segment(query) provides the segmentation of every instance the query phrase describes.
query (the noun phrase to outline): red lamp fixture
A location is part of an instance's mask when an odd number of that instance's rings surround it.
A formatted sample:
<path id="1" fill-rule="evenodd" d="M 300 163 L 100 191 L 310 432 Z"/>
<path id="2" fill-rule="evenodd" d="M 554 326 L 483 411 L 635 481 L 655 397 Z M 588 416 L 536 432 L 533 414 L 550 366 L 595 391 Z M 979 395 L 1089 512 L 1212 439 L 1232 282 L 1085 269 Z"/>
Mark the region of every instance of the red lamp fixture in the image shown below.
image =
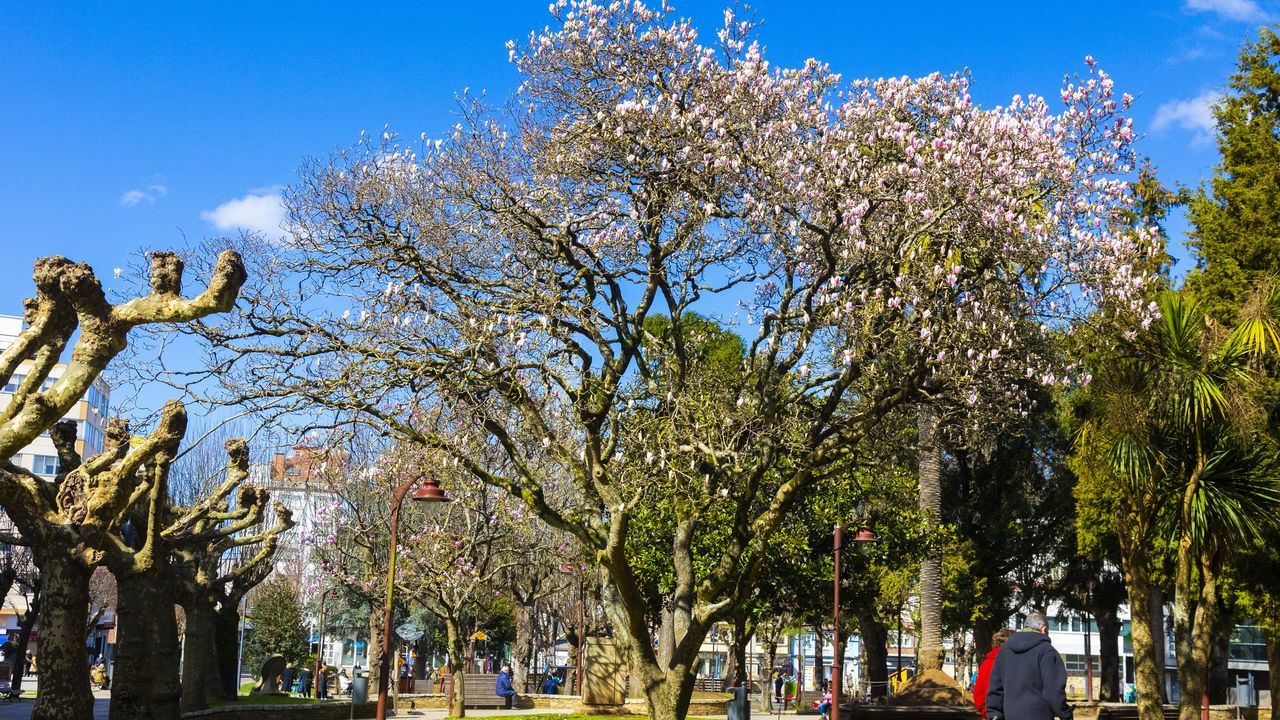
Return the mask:
<path id="1" fill-rule="evenodd" d="M 443 491 L 438 481 L 431 476 L 423 478 L 422 482 L 415 490 L 412 496 L 412 500 L 424 502 L 448 502 L 450 499 Z"/>

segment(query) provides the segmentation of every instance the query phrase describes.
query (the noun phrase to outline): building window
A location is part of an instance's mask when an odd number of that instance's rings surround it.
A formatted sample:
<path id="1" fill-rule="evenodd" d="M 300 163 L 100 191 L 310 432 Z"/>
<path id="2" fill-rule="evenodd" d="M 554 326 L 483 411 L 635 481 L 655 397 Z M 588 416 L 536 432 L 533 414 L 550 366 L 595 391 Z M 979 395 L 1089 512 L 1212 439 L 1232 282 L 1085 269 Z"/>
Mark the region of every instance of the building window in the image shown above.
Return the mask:
<path id="1" fill-rule="evenodd" d="M 1051 618 L 1049 622 L 1051 631 L 1058 632 L 1064 632 L 1069 630 L 1070 628 L 1068 621 L 1065 617 L 1060 615 Z"/>
<path id="2" fill-rule="evenodd" d="M 27 376 L 20 374 L 13 374 L 10 379 L 3 387 L 3 392 L 8 393 L 15 393 L 25 378 Z"/>
<path id="3" fill-rule="evenodd" d="M 101 417 L 106 417 L 108 409 L 108 404 L 106 395 L 97 384 L 93 384 L 86 395 L 86 399 L 90 407 L 94 409 Z"/>
<path id="4" fill-rule="evenodd" d="M 33 471 L 37 474 L 53 476 L 57 474 L 58 468 L 58 460 L 56 456 L 34 455 Z"/>
<path id="5" fill-rule="evenodd" d="M 1238 625 L 1234 629 L 1230 638 L 1228 655 L 1231 660 L 1237 660 L 1255 662 L 1267 662 L 1265 639 L 1265 634 L 1261 628 L 1248 625 Z"/>
<path id="6" fill-rule="evenodd" d="M 103 434 L 101 430 L 95 426 L 82 420 L 77 420 L 81 437 L 85 444 L 85 450 L 84 455 L 87 456 L 101 451 L 103 447 Z"/>
<path id="7" fill-rule="evenodd" d="M 1083 654 L 1065 654 L 1062 656 L 1068 674 L 1083 675 L 1085 672 L 1085 662 Z M 1096 655 L 1092 657 L 1093 673 L 1101 673 L 1100 662 L 1100 657 Z"/>

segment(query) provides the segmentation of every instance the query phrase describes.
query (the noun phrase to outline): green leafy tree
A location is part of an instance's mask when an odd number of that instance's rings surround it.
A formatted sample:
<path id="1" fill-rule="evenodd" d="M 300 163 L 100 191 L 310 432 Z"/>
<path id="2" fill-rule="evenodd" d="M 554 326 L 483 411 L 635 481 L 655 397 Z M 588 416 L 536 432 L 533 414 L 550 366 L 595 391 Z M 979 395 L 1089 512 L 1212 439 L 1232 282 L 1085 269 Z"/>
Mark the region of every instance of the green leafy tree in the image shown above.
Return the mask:
<path id="1" fill-rule="evenodd" d="M 1182 720 L 1195 720 L 1205 685 L 1225 563 L 1235 547 L 1258 538 L 1280 502 L 1280 490 L 1258 444 L 1267 438 L 1257 432 L 1259 411 L 1251 389 L 1256 357 L 1277 350 L 1274 318 L 1280 306 L 1280 291 L 1270 286 L 1250 304 L 1257 312 L 1229 334 L 1210 321 L 1196 302 L 1183 294 L 1165 293 L 1159 299 L 1160 318 L 1150 328 L 1134 334 L 1099 372 L 1090 418 L 1080 433 L 1087 471 L 1112 473 L 1123 491 L 1120 533 L 1132 607 L 1146 607 L 1149 594 L 1147 544 L 1160 531 L 1171 533 L 1176 549 L 1174 618 Z M 1141 647 L 1135 623 L 1135 654 L 1145 697 L 1139 708 L 1144 718 L 1153 713 L 1150 680 L 1141 670 L 1150 647 Z"/>
<path id="2" fill-rule="evenodd" d="M 1274 26 L 1260 28 L 1258 39 L 1242 48 L 1236 72 L 1231 76 L 1229 91 L 1214 108 L 1221 160 L 1208 187 L 1200 187 L 1188 203 L 1194 247 L 1198 255 L 1198 268 L 1187 278 L 1187 288 L 1196 294 L 1211 315 L 1222 322 L 1234 322 L 1246 308 L 1246 292 L 1280 272 L 1280 132 L 1280 39 Z M 1276 558 L 1274 549 L 1280 539 L 1273 530 L 1268 541 L 1254 543 L 1240 556 L 1235 568 L 1238 578 L 1239 610 L 1267 631 L 1273 710 L 1280 706 L 1280 593 L 1275 588 Z M 1280 396 L 1274 364 L 1269 366 L 1268 378 L 1259 387 L 1260 400 L 1267 408 L 1273 437 Z"/>
<path id="3" fill-rule="evenodd" d="M 303 623 L 302 607 L 295 585 L 287 580 L 278 579 L 266 582 L 259 586 L 248 615 L 248 622 L 252 628 L 246 639 L 246 650 L 249 657 L 255 658 L 253 669 L 260 668 L 262 661 L 274 654 L 282 655 L 288 661 L 299 665 L 307 658 L 309 650 L 307 633 Z"/>
<path id="4" fill-rule="evenodd" d="M 1061 464 L 1070 442 L 1058 425 L 1048 398 L 1041 395 L 1034 409 L 1020 423 L 1008 425 L 1006 432 L 996 436 L 992 447 L 982 452 L 961 447 L 952 452 L 943 476 L 943 521 L 953 527 L 965 550 L 952 563 L 951 578 L 944 594 L 944 624 L 950 631 L 973 628 L 975 651 L 980 657 L 990 650 L 992 634 L 1026 602 L 1026 594 L 1015 593 L 1015 588 L 1033 588 L 1048 574 L 1046 551 L 1054 545 L 1070 515 L 1070 491 L 1075 479 Z"/>
<path id="5" fill-rule="evenodd" d="M 1258 41 L 1244 47 L 1236 70 L 1229 83 L 1230 92 L 1214 107 L 1221 161 L 1208 188 L 1200 187 L 1191 198 L 1187 209 L 1192 223 L 1191 242 L 1198 255 L 1198 267 L 1187 279 L 1186 287 L 1201 299 L 1207 312 L 1221 322 L 1231 322 L 1253 286 L 1280 269 L 1280 132 L 1280 37 L 1273 26 L 1260 28 Z"/>

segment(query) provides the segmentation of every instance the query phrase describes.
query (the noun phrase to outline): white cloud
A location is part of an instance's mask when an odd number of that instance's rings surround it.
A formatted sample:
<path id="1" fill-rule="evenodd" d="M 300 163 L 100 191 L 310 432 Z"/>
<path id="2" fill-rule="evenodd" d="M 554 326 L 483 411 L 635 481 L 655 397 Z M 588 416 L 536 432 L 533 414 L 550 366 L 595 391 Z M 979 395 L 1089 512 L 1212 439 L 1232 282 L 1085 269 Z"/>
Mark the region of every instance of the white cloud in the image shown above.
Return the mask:
<path id="1" fill-rule="evenodd" d="M 1267 15 L 1255 0 L 1185 0 L 1185 9 L 1194 12 L 1212 12 L 1230 20 L 1249 22 L 1265 20 Z"/>
<path id="2" fill-rule="evenodd" d="M 142 188 L 138 188 L 132 189 L 122 194 L 119 201 L 122 206 L 131 207 L 144 203 L 149 205 L 153 205 L 160 199 L 167 195 L 167 186 L 160 184 L 155 184 Z"/>
<path id="3" fill-rule="evenodd" d="M 1193 98 L 1169 101 L 1158 107 L 1152 122 L 1152 131 L 1161 132 L 1173 127 L 1191 132 L 1193 144 L 1204 144 L 1212 142 L 1216 128 L 1211 106 L 1221 98 L 1221 93 L 1216 90 L 1208 90 Z"/>
<path id="4" fill-rule="evenodd" d="M 272 240 L 279 240 L 284 236 L 285 212 L 280 187 L 270 187 L 253 190 L 241 197 L 224 202 L 212 210 L 201 212 L 201 218 L 220 230 L 241 230 L 259 235 Z"/>

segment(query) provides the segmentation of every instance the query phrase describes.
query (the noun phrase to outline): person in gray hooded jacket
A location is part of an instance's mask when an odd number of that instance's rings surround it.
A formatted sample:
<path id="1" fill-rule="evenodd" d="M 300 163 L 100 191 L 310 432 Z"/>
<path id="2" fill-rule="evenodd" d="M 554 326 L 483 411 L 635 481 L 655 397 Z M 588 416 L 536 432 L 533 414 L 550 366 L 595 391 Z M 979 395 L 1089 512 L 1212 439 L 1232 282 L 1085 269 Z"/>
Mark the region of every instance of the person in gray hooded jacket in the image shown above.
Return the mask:
<path id="1" fill-rule="evenodd" d="M 1067 703 L 1065 694 L 1066 672 L 1064 662 L 1048 637 L 1047 620 L 1043 612 L 1035 611 L 1028 614 L 1023 629 L 1008 639 L 997 656 L 992 669 L 986 698 L 987 718 L 1017 720 L 1073 720 L 1073 708 Z"/>

